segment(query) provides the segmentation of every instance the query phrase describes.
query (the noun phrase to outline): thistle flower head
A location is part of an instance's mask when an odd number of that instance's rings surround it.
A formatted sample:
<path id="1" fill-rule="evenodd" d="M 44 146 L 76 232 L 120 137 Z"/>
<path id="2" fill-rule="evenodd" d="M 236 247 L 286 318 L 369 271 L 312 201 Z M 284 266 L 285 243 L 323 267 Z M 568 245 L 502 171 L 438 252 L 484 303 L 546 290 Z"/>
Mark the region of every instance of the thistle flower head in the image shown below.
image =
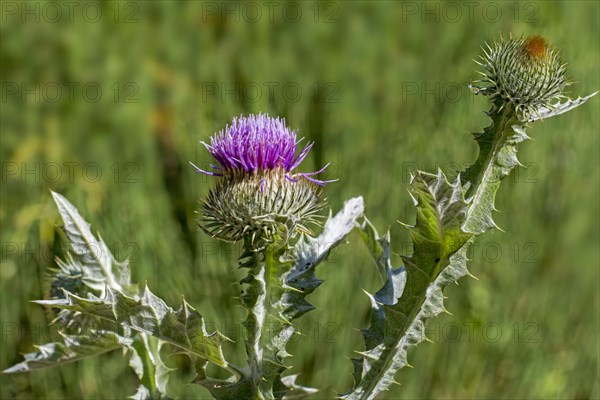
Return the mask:
<path id="1" fill-rule="evenodd" d="M 327 166 L 316 172 L 291 174 L 307 156 L 314 143 L 309 143 L 297 154 L 298 145 L 302 140 L 296 140 L 296 131 L 292 131 L 285 125 L 285 120 L 278 118 L 273 118 L 265 114 L 235 117 L 231 124 L 211 138 L 210 144 L 202 142 L 218 163 L 212 167 L 219 172 L 208 172 L 196 167 L 198 171 L 209 175 L 220 176 L 242 172 L 252 173 L 269 170 L 280 169 L 284 171 L 288 177 L 293 179 L 304 178 L 317 184 L 323 185 L 329 182 L 316 179 L 311 177 L 324 171 Z"/>
<path id="2" fill-rule="evenodd" d="M 551 108 L 554 102 L 565 97 L 562 92 L 569 83 L 565 75 L 566 69 L 555 48 L 549 45 L 543 37 L 539 36 L 522 37 L 519 38 L 502 39 L 491 46 L 487 45 L 487 49 L 483 49 L 484 53 L 477 62 L 484 69 L 480 73 L 485 78 L 476 82 L 483 84 L 483 87 L 477 88 L 483 93 L 490 96 L 493 100 L 500 99 L 507 103 L 512 103 L 520 116 L 524 118 L 536 113 L 541 106 Z"/>
<path id="3" fill-rule="evenodd" d="M 321 198 L 322 186 L 331 181 L 320 180 L 312 177 L 324 171 L 327 166 L 317 172 L 301 173 L 295 171 L 308 154 L 314 143 L 309 143 L 298 152 L 298 143 L 295 131 L 290 130 L 283 119 L 269 117 L 265 114 L 236 118 L 224 129 L 211 138 L 210 144 L 203 143 L 219 165 L 212 166 L 215 171 L 205 171 L 192 164 L 198 172 L 218 177 L 216 184 L 202 203 L 200 214 L 200 227 L 211 236 L 228 241 L 237 241 L 248 236 L 253 241 L 258 238 L 267 239 L 273 235 L 279 225 L 285 226 L 290 233 L 299 232 L 311 234 L 308 224 L 318 222 L 317 212 L 325 206 Z"/>

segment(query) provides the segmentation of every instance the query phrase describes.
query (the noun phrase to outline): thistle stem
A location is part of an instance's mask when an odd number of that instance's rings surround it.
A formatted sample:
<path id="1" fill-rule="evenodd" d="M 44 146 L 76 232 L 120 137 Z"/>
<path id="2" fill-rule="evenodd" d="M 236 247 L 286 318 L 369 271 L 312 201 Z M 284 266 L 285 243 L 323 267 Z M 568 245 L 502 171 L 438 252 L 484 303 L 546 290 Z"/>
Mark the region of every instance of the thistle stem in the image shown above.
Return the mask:
<path id="1" fill-rule="evenodd" d="M 461 175 L 461 183 L 466 194 L 468 204 L 465 221 L 461 230 L 468 234 L 478 235 L 495 226 L 491 216 L 494 209 L 494 199 L 502 178 L 509 174 L 513 167 L 519 164 L 516 158 L 516 145 L 527 138 L 524 125 L 517 119 L 514 107 L 499 100 L 488 114 L 493 121 L 482 133 L 474 135 L 480 147 L 478 158 L 472 166 Z M 385 337 L 381 354 L 375 362 L 378 366 L 369 369 L 355 389 L 344 398 L 356 400 L 374 399 L 388 383 L 382 383 L 389 379 L 389 371 L 394 370 L 393 365 L 403 348 L 402 342 L 409 331 L 413 330 L 417 320 L 423 320 L 422 309 L 430 294 L 428 289 L 445 269 L 452 263 L 452 259 L 455 255 L 460 259 L 466 259 L 466 250 L 473 240 L 472 236 L 458 250 L 447 257 L 434 255 L 430 257 L 415 252 L 432 251 L 423 248 L 415 249 L 413 256 L 404 259 L 408 273 L 404 292 L 397 306 L 394 306 L 394 313 L 399 313 L 402 317 L 395 321 L 388 320 L 385 327 Z"/>
<path id="2" fill-rule="evenodd" d="M 517 151 L 517 144 L 528 138 L 525 133 L 526 125 L 518 120 L 513 104 L 499 100 L 493 104 L 488 114 L 493 121 L 482 133 L 476 134 L 475 138 L 479 145 L 479 154 L 476 162 L 462 174 L 461 181 L 466 190 L 465 197 L 471 199 L 466 220 L 463 226 L 463 230 L 471 233 L 480 234 L 491 228 L 496 226 L 492 219 L 492 213 L 495 209 L 494 205 L 495 195 L 503 178 L 508 175 L 515 166 L 519 165 L 516 155 Z"/>
<path id="3" fill-rule="evenodd" d="M 286 355 L 285 346 L 293 332 L 293 328 L 283 315 L 284 310 L 283 295 L 289 288 L 285 286 L 285 278 L 293 263 L 284 261 L 282 257 L 287 247 L 286 241 L 276 236 L 274 240 L 267 244 L 255 244 L 249 237 L 245 240 L 244 251 L 240 259 L 241 265 L 249 269 L 248 274 L 241 282 L 248 285 L 242 296 L 242 300 L 248 311 L 247 317 L 243 324 L 246 331 L 246 350 L 248 358 L 249 374 L 248 378 L 252 384 L 254 399 L 276 399 L 282 397 L 277 395 L 277 386 L 280 382 L 280 375 L 285 369 L 283 359 Z"/>

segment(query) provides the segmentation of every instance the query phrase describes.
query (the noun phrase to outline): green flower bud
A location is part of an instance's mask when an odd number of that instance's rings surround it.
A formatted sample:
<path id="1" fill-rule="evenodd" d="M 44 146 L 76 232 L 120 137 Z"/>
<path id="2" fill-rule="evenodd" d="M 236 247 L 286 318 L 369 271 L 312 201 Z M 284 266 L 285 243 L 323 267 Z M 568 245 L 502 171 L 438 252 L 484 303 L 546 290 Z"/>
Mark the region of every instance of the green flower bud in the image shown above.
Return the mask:
<path id="1" fill-rule="evenodd" d="M 216 184 L 203 202 L 200 211 L 200 226 L 208 235 L 227 241 L 234 242 L 248 236 L 253 242 L 259 239 L 269 240 L 276 231 L 279 226 L 285 226 L 291 235 L 298 232 L 313 235 L 307 224 L 318 223 L 319 216 L 317 214 L 324 206 L 324 202 L 321 198 L 322 187 L 315 183 L 305 179 L 296 180 L 289 177 L 281 167 L 276 169 L 250 172 L 238 171 L 228 173 L 218 179 Z"/>
<path id="2" fill-rule="evenodd" d="M 567 80 L 565 75 L 566 69 L 558 55 L 556 49 L 548 45 L 544 38 L 540 36 L 522 37 L 516 39 L 511 37 L 507 42 L 503 39 L 484 49 L 484 54 L 480 56 L 481 62 L 475 61 L 485 69 L 479 73 L 486 78 L 475 82 L 482 83 L 483 87 L 476 87 L 476 93 L 480 92 L 491 97 L 493 101 L 500 99 L 506 103 L 512 103 L 521 119 L 526 119 L 531 115 L 536 114 L 541 107 L 552 107 L 555 102 L 566 97 L 562 94 L 566 86 L 570 84 Z"/>

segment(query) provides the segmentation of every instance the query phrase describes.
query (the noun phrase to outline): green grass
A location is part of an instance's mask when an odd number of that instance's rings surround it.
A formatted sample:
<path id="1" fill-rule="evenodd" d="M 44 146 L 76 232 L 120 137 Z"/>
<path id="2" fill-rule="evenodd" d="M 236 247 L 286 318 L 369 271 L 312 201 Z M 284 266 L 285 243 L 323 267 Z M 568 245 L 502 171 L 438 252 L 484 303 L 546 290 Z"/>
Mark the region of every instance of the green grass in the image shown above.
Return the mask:
<path id="1" fill-rule="evenodd" d="M 441 3 L 408 3 L 420 11 L 439 8 L 439 23 L 429 14 L 425 20 L 397 2 L 319 3 L 319 23 L 314 21 L 315 3 L 301 3 L 302 15 L 296 23 L 282 17 L 278 7 L 271 22 L 265 5 L 256 24 L 244 20 L 255 15 L 221 17 L 207 14 L 207 5 L 224 6 L 218 2 L 163 2 L 103 3 L 100 21 L 87 22 L 77 7 L 72 22 L 65 17 L 58 23 L 2 13 L 0 58 L 2 75 L 1 132 L 2 179 L 0 208 L 2 245 L 0 319 L 2 330 L 0 368 L 19 362 L 21 353 L 52 338 L 49 312 L 27 301 L 43 297 L 45 272 L 61 249 L 55 227 L 59 220 L 48 189 L 63 193 L 93 225 L 120 258 L 131 255 L 133 277 L 176 306 L 182 293 L 213 325 L 239 340 L 244 312 L 236 298 L 243 273 L 234 268 L 239 247 L 218 243 L 196 229 L 194 209 L 211 184 L 211 179 L 197 174 L 187 162 L 208 163 L 211 158 L 199 143 L 224 126 L 233 116 L 261 111 L 284 117 L 301 135 L 317 142 L 304 168 L 308 171 L 332 161 L 331 171 L 341 181 L 327 186 L 326 196 L 335 211 L 347 197 L 363 194 L 369 217 L 381 231 L 390 226 L 395 253 L 409 252 L 407 232 L 396 221 L 415 221 L 407 188 L 408 170 L 416 168 L 452 170 L 476 159 L 476 146 L 467 133 L 485 127 L 485 100 L 468 94 L 465 83 L 476 77 L 474 62 L 481 44 L 504 34 L 541 34 L 560 48 L 575 82 L 571 93 L 584 95 L 599 89 L 600 4 L 593 1 L 521 2 L 516 13 L 514 2 L 477 3 L 471 22 L 464 3 L 460 19 Z M 479 280 L 467 279 L 446 291 L 449 314 L 432 321 L 428 328 L 434 343 L 422 344 L 408 356 L 415 368 L 402 370 L 386 399 L 600 398 L 598 343 L 600 306 L 599 299 L 599 98 L 572 112 L 534 125 L 528 133 L 536 140 L 521 145 L 519 159 L 529 167 L 506 179 L 497 199 L 496 223 L 506 231 L 487 232 L 474 248 L 470 269 Z M 289 347 L 301 383 L 323 388 L 323 399 L 350 388 L 352 351 L 362 346 L 359 329 L 366 325 L 369 301 L 360 289 L 375 290 L 381 282 L 357 235 L 350 236 L 350 245 L 341 247 L 317 273 L 325 282 L 310 299 L 318 308 L 300 320 L 302 336 Z M 27 374 L 0 376 L 1 399 L 68 399 L 122 398 L 135 392 L 136 378 L 119 352 L 96 359 Z M 167 360 L 180 371 L 173 376 L 172 392 L 184 398 L 209 398 L 201 388 L 177 385 L 193 375 L 183 356 Z M 11 94 L 15 84 L 33 88 L 37 82 L 42 90 L 39 102 L 33 94 Z M 103 88 L 99 101 L 93 102 L 79 90 L 94 83 Z M 53 103 L 52 82 L 63 87 L 62 96 Z M 225 350 L 240 361 L 243 349 L 232 345 Z M 124 23 L 124 14 L 133 10 L 138 22 Z M 66 82 L 77 82 L 72 99 L 68 97 Z M 31 9 L 37 2 L 13 3 Z M 330 12 L 337 22 L 323 22 Z M 218 85 L 217 95 L 206 90 Z M 114 9 L 122 11 L 115 23 Z M 127 94 L 138 102 L 125 102 Z"/>

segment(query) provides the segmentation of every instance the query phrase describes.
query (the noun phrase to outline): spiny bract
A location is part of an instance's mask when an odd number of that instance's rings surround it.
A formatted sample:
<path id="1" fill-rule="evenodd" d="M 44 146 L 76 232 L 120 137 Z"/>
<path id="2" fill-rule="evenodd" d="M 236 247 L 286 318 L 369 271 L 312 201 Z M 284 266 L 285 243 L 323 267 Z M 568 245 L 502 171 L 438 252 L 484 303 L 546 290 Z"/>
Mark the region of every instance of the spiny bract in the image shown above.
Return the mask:
<path id="1" fill-rule="evenodd" d="M 501 37 L 500 42 L 494 42 L 492 46 L 486 44 L 487 48 L 480 57 L 481 61 L 475 61 L 485 69 L 479 73 L 485 77 L 477 82 L 484 85 L 478 88 L 484 94 L 489 95 L 492 99 L 501 98 L 504 102 L 513 104 L 520 118 L 525 121 L 530 116 L 536 114 L 541 107 L 552 108 L 553 103 L 565 97 L 562 92 L 569 83 L 566 78 L 566 66 L 561 60 L 555 48 L 549 45 L 543 37 L 539 36 L 523 37 L 506 39 Z"/>
<path id="2" fill-rule="evenodd" d="M 308 143 L 298 154 L 296 134 L 285 125 L 285 119 L 272 118 L 265 114 L 234 118 L 232 123 L 213 137 L 210 145 L 203 143 L 218 163 L 212 166 L 216 172 L 205 171 L 195 166 L 198 172 L 217 177 L 217 182 L 203 202 L 200 211 L 200 227 L 211 236 L 227 241 L 237 241 L 246 237 L 253 241 L 259 238 L 269 240 L 281 224 L 291 233 L 300 232 L 307 234 L 311 234 L 308 224 L 318 222 L 318 213 L 324 206 L 321 187 L 330 181 L 317 180 L 313 176 L 323 172 L 326 167 L 318 171 L 309 173 L 293 173 L 306 156 L 314 143 Z"/>

